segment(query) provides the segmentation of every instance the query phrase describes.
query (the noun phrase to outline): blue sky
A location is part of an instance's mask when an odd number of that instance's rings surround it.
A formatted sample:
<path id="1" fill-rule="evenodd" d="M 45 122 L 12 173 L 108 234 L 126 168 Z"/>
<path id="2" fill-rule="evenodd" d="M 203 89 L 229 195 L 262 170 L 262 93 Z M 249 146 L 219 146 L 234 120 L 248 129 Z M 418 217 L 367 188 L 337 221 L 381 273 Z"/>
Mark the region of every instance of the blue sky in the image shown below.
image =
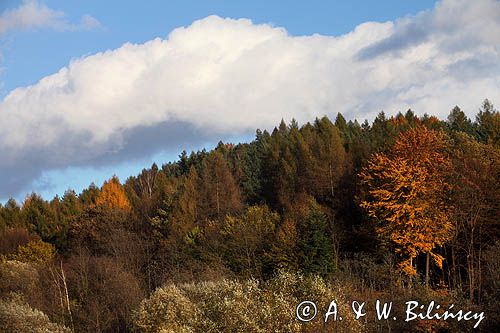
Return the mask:
<path id="1" fill-rule="evenodd" d="M 211 148 L 219 139 L 237 141 L 250 140 L 255 127 L 269 128 L 280 118 L 308 121 L 324 114 L 331 116 L 342 110 L 348 117 L 369 118 L 382 109 L 392 113 L 409 106 L 416 107 L 417 111 L 444 114 L 459 102 L 472 114 L 483 99 L 498 97 L 480 95 L 498 89 L 497 85 L 475 74 L 487 68 L 492 82 L 497 78 L 498 49 L 490 45 L 498 40 L 498 1 L 482 0 L 473 5 L 464 1 L 444 1 L 437 6 L 435 1 L 239 1 L 58 1 L 35 1 L 2 1 L 0 5 L 1 100 L 0 151 L 10 162 L 0 162 L 0 189 L 0 201 L 12 196 L 20 200 L 29 192 L 36 191 L 49 198 L 69 188 L 79 191 L 93 181 L 99 185 L 114 173 L 123 180 L 155 162 L 160 163 L 174 159 L 184 149 Z M 462 24 L 472 20 L 468 14 L 492 16 L 488 33 L 476 41 L 477 25 Z M 166 144 L 141 142 L 143 130 L 156 141 L 169 140 Z M 456 23 L 443 27 L 451 13 L 461 13 Z M 271 77 L 255 74 L 270 68 L 277 74 Z M 446 96 L 429 93 L 438 90 L 447 91 Z M 408 79 L 398 68 L 408 68 Z M 468 48 L 457 48 L 464 41 L 470 44 Z M 181 133 L 174 137 L 163 134 L 176 131 Z M 370 60 L 360 59 L 362 54 L 370 54 Z M 481 52 L 467 53 L 473 46 Z M 433 75 L 446 78 L 437 83 Z M 460 94 L 461 89 L 470 91 L 470 95 Z M 133 85 L 134 97 L 127 89 Z M 126 42 L 138 45 L 123 46 Z"/>
<path id="2" fill-rule="evenodd" d="M 348 32 L 361 23 L 369 21 L 384 22 L 432 8 L 436 1 L 422 0 L 406 0 L 364 1 L 360 0 L 340 1 L 287 1 L 285 7 L 282 1 L 202 1 L 183 0 L 169 1 L 150 0 L 139 3 L 132 1 L 99 1 L 93 0 L 55 1 L 45 0 L 44 4 L 51 9 L 63 11 L 70 22 L 77 22 L 82 15 L 88 14 L 96 18 L 102 24 L 102 28 L 80 31 L 55 31 L 49 28 L 38 28 L 12 32 L 2 38 L 3 70 L 0 79 L 3 84 L 2 96 L 15 87 L 30 85 L 65 66 L 71 59 L 109 49 L 114 49 L 127 42 L 142 43 L 156 37 L 165 37 L 173 28 L 190 25 L 194 21 L 214 14 L 222 17 L 241 18 L 249 18 L 256 23 L 271 23 L 276 26 L 285 27 L 291 35 L 310 35 L 316 33 L 326 35 L 340 35 Z M 7 4 L 1 10 L 18 7 L 23 1 L 1 0 Z"/>

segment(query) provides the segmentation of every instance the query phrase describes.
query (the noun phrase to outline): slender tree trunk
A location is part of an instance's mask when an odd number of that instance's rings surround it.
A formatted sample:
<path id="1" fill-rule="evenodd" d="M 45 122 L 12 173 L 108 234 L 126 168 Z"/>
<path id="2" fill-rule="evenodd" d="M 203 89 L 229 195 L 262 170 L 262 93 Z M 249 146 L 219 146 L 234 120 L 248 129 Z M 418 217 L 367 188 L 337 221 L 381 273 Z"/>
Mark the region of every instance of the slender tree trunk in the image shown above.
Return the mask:
<path id="1" fill-rule="evenodd" d="M 50 268 L 50 272 L 52 276 L 54 283 L 57 288 L 57 289 L 59 296 L 60 304 L 61 308 L 61 312 L 64 322 L 64 313 L 65 309 L 64 304 L 64 299 L 61 288 L 60 284 L 59 275 L 56 270 L 56 274 L 54 274 L 54 272 L 52 268 Z"/>
<path id="2" fill-rule="evenodd" d="M 453 274 L 451 275 L 453 276 L 449 276 L 449 283 L 451 288 L 457 288 L 457 285 L 459 285 L 458 280 L 457 282 L 458 277 L 456 264 L 455 245 L 456 244 L 453 244 L 451 250 L 451 254 L 452 266 L 450 275 Z"/>
<path id="3" fill-rule="evenodd" d="M 482 251 L 481 232 L 481 223 L 479 226 L 479 240 L 478 267 L 478 280 L 477 301 L 479 305 L 481 302 L 481 298 L 482 278 L 482 269 L 481 265 L 482 255 Z"/>
<path id="4" fill-rule="evenodd" d="M 425 278 L 425 286 L 428 287 L 429 283 L 429 274 L 430 258 L 430 254 L 428 251 L 426 254 L 426 261 Z"/>
<path id="5" fill-rule="evenodd" d="M 475 268 L 475 261 L 474 240 L 474 235 L 475 229 L 473 224 L 471 231 L 471 238 L 469 246 L 468 260 L 469 264 L 469 273 L 468 271 L 469 279 L 469 290 L 470 296 L 469 298 L 471 303 L 475 302 L 474 301 L 475 293 L 476 275 Z"/>
<path id="6" fill-rule="evenodd" d="M 66 280 L 63 268 L 62 262 L 62 260 L 60 265 L 61 267 L 61 274 L 65 291 L 66 297 L 67 308 L 69 315 L 72 329 L 74 332 L 74 327 L 72 315 L 70 305 L 69 295 L 67 287 Z"/>
<path id="7" fill-rule="evenodd" d="M 219 183 L 217 180 L 216 185 L 216 204 L 217 212 L 217 216 L 220 217 L 220 207 L 219 190 Z"/>
<path id="8" fill-rule="evenodd" d="M 410 265 L 413 269 L 413 257 L 410 257 Z M 412 278 L 410 278 L 409 281 L 409 287 L 412 288 Z"/>
<path id="9" fill-rule="evenodd" d="M 329 167 L 329 173 L 330 189 L 330 193 L 333 201 L 334 196 L 334 192 L 333 175 L 332 166 L 330 162 Z"/>

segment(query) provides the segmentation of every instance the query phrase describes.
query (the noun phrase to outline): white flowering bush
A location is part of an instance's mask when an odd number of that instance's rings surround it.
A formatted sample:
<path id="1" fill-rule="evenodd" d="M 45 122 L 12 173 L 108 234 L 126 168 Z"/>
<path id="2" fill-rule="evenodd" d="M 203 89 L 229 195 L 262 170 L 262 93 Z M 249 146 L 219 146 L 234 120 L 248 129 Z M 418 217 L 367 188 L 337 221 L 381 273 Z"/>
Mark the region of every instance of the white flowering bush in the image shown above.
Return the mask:
<path id="1" fill-rule="evenodd" d="M 27 263 L 14 260 L 10 260 L 6 261 L 0 262 L 0 294 L 14 292 L 20 293 L 26 295 L 30 295 L 37 286 L 39 279 L 39 275 L 37 269 L 31 263 Z"/>
<path id="2" fill-rule="evenodd" d="M 136 326 L 144 333 L 157 332 L 194 332 L 193 327 L 198 317 L 198 311 L 195 305 L 185 296 L 183 291 L 174 285 L 171 284 L 158 289 L 147 299 L 142 302 L 139 308 L 136 312 L 135 321 Z"/>
<path id="3" fill-rule="evenodd" d="M 45 333 L 49 332 L 54 333 L 67 333 L 71 332 L 69 329 L 62 325 L 51 322 L 47 315 L 41 311 L 32 308 L 26 303 L 22 301 L 21 296 L 13 295 L 7 299 L 0 300 L 0 332 L 21 333 Z"/>
<path id="4" fill-rule="evenodd" d="M 145 333 L 160 332 L 278 332 L 363 332 L 363 323 L 354 320 L 345 298 L 340 289 L 330 287 L 320 278 L 287 273 L 280 273 L 277 277 L 263 284 L 252 279 L 241 282 L 225 279 L 213 282 L 192 283 L 176 285 L 170 284 L 158 289 L 148 298 L 143 301 L 135 314 L 135 325 L 138 330 Z M 318 306 L 318 317 L 308 323 L 302 323 L 295 318 L 295 307 L 303 300 L 313 300 Z M 331 319 L 325 324 L 321 314 L 326 311 L 331 300 L 336 300 L 343 318 L 342 322 L 335 322 Z"/>
<path id="5" fill-rule="evenodd" d="M 296 322 L 295 315 L 295 308 L 301 301 L 311 301 L 316 304 L 318 312 L 316 318 L 310 322 L 304 323 L 299 323 L 299 328 L 294 332 L 361 332 L 365 329 L 363 323 L 354 319 L 350 306 L 341 289 L 337 284 L 333 285 L 326 284 L 324 280 L 317 276 L 304 276 L 300 274 L 294 274 L 286 272 L 282 272 L 269 282 L 268 289 L 274 295 L 274 300 L 279 299 L 283 300 L 286 304 L 286 313 L 276 314 L 279 318 L 290 318 Z M 324 315 L 327 311 L 331 301 L 336 300 L 338 308 L 338 317 L 342 316 L 342 321 L 334 321 L 331 315 L 326 323 Z M 286 325 L 283 322 L 281 326 Z M 278 332 L 284 332 L 284 330 Z"/>

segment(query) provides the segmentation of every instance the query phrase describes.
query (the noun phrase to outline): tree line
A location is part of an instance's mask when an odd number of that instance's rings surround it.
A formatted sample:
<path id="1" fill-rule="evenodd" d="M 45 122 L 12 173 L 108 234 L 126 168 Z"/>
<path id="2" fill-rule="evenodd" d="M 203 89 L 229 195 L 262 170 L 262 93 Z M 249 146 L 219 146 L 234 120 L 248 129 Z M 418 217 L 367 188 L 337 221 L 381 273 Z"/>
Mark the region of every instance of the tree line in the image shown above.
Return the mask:
<path id="1" fill-rule="evenodd" d="M 394 294 L 395 290 L 436 296 L 436 292 L 445 292 L 448 298 L 470 305 L 498 308 L 500 264 L 497 255 L 499 248 L 500 113 L 486 99 L 473 122 L 459 107 L 453 108 L 445 121 L 429 115 L 418 117 L 411 110 L 388 117 L 381 111 L 372 123 L 346 119 L 339 113 L 333 122 L 327 116 L 301 126 L 293 119 L 288 125 L 283 121 L 271 132 L 257 130 L 254 141 L 238 144 L 220 143 L 212 151 L 182 152 L 178 160 L 159 166 L 155 164 L 121 183 L 115 175 L 99 187 L 93 184 L 78 194 L 71 190 L 50 200 L 33 193 L 20 204 L 12 199 L 0 207 L 0 293 L 5 300 L 0 305 L 0 326 L 13 331 L 12 313 L 20 313 L 61 330 L 116 332 L 154 327 L 140 310 L 151 305 L 154 299 L 147 299 L 157 288 L 174 283 L 188 294 L 196 294 L 189 284 L 210 281 L 225 286 L 233 279 L 244 286 L 252 281 L 271 283 L 285 274 L 296 274 L 338 283 L 349 296 L 371 293 Z M 432 329 L 463 330 L 431 321 Z M 490 318 L 489 328 L 499 323 Z"/>

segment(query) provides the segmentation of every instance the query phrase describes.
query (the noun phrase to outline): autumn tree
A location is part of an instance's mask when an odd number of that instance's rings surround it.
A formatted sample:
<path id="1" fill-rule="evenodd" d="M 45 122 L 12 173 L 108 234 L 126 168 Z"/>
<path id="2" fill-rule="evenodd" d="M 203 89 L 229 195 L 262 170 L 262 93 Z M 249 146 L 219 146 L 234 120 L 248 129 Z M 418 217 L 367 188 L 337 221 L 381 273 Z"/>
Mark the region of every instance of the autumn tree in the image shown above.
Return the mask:
<path id="1" fill-rule="evenodd" d="M 299 266 L 299 260 L 297 252 L 298 240 L 297 228 L 295 219 L 291 218 L 286 218 L 278 227 L 274 241 L 271 244 L 271 248 L 269 253 L 267 253 L 267 260 L 274 269 L 282 269 L 292 271 L 297 271 Z"/>
<path id="2" fill-rule="evenodd" d="M 138 279 L 132 273 L 113 258 L 104 256 L 100 257 L 89 256 L 85 252 L 71 257 L 65 267 L 67 276 L 69 292 L 73 302 L 78 305 L 73 310 L 76 332 L 82 332 L 86 331 L 99 332 L 126 331 L 134 308 L 138 305 L 143 296 Z"/>
<path id="3" fill-rule="evenodd" d="M 158 167 L 154 162 L 150 169 L 143 169 L 139 175 L 135 177 L 129 177 L 124 185 L 124 187 L 132 207 L 143 219 L 146 219 L 155 213 L 161 200 L 160 199 L 162 192 L 160 188 L 166 177 L 165 173 L 159 171 Z"/>
<path id="4" fill-rule="evenodd" d="M 315 134 L 310 143 L 312 153 L 314 160 L 312 170 L 313 188 L 310 193 L 319 197 L 328 198 L 330 202 L 334 199 L 338 184 L 345 171 L 347 157 L 338 128 L 327 118 L 316 119 L 314 126 L 315 130 Z"/>
<path id="5" fill-rule="evenodd" d="M 343 176 L 346 164 L 346 154 L 340 131 L 328 118 L 324 117 L 315 121 L 313 125 L 308 123 L 299 128 L 298 124 L 294 119 L 288 126 L 282 121 L 279 127 L 274 129 L 272 135 L 268 140 L 266 152 L 263 163 L 263 170 L 264 194 L 273 208 L 278 209 L 289 207 L 294 199 L 304 194 L 310 195 L 322 202 L 327 202 L 331 204 L 334 199 L 339 180 Z"/>
<path id="6" fill-rule="evenodd" d="M 400 134 L 395 144 L 388 153 L 377 153 L 368 161 L 368 165 L 361 171 L 359 175 L 363 189 L 360 204 L 366 211 L 371 219 L 377 224 L 376 232 L 388 245 L 392 246 L 400 257 L 399 267 L 408 275 L 415 275 L 414 259 L 421 253 L 426 254 L 426 281 L 428 280 L 429 266 L 429 257 L 441 268 L 443 257 L 436 252 L 436 248 L 442 245 L 452 237 L 452 226 L 449 220 L 445 198 L 448 188 L 446 173 L 450 166 L 450 160 L 446 152 L 447 145 L 445 137 L 442 133 L 419 126 Z"/>
<path id="7" fill-rule="evenodd" d="M 76 250 L 81 247 L 90 249 L 95 253 L 103 254 L 109 252 L 110 239 L 116 235 L 112 233 L 118 233 L 124 230 L 129 230 L 137 227 L 130 215 L 131 207 L 124 189 L 115 175 L 110 180 L 105 181 L 95 201 L 95 205 L 86 206 L 76 217 L 69 227 L 67 244 L 70 251 Z"/>
<path id="8" fill-rule="evenodd" d="M 262 278 L 264 268 L 265 270 L 263 256 L 268 252 L 274 235 L 274 231 L 280 219 L 278 214 L 273 212 L 266 206 L 253 206 L 248 208 L 243 216 L 239 217 L 227 216 L 222 226 L 221 231 L 222 235 L 226 238 L 225 244 L 225 254 L 233 270 L 246 277 Z"/>
<path id="9" fill-rule="evenodd" d="M 34 240 L 38 240 L 38 235 L 30 234 L 27 229 L 18 227 L 16 228 L 8 228 L 4 230 L 0 231 L 0 256 L 7 254 L 13 253 L 17 251 L 18 247 L 23 246 Z"/>
<path id="10" fill-rule="evenodd" d="M 214 151 L 204 159 L 201 165 L 200 180 L 200 184 L 199 188 L 200 192 L 200 212 L 204 217 L 213 218 L 219 218 L 223 217 L 227 214 L 231 214 L 239 212 L 242 207 L 242 199 L 240 190 L 226 160 L 219 151 Z"/>
<path id="11" fill-rule="evenodd" d="M 129 201 L 123 188 L 119 181 L 118 177 L 114 176 L 109 180 L 105 181 L 99 194 L 96 200 L 96 205 L 102 207 L 113 209 L 130 210 L 131 208 Z"/>
<path id="12" fill-rule="evenodd" d="M 451 194 L 452 201 L 451 218 L 455 228 L 454 236 L 451 245 L 450 283 L 455 287 L 460 287 L 464 281 L 467 286 L 470 302 L 479 301 L 481 293 L 483 270 L 482 256 L 487 246 L 491 245 L 500 234 L 500 223 L 498 219 L 499 213 L 500 191 L 498 187 L 498 179 L 500 179 L 500 151 L 491 145 L 487 145 L 476 141 L 471 137 L 463 133 L 454 135 L 452 154 L 453 170 L 452 180 L 454 185 Z M 464 274 L 460 273 L 462 267 L 466 267 Z M 465 274 L 465 281 L 461 280 Z"/>
<path id="13" fill-rule="evenodd" d="M 181 239 L 191 230 L 195 227 L 199 216 L 199 199 L 200 201 L 199 188 L 200 178 L 195 167 L 191 166 L 188 173 L 182 177 L 182 180 L 177 195 L 173 190 L 164 197 L 163 205 L 158 211 L 158 215 L 152 219 L 152 223 L 173 235 Z"/>

